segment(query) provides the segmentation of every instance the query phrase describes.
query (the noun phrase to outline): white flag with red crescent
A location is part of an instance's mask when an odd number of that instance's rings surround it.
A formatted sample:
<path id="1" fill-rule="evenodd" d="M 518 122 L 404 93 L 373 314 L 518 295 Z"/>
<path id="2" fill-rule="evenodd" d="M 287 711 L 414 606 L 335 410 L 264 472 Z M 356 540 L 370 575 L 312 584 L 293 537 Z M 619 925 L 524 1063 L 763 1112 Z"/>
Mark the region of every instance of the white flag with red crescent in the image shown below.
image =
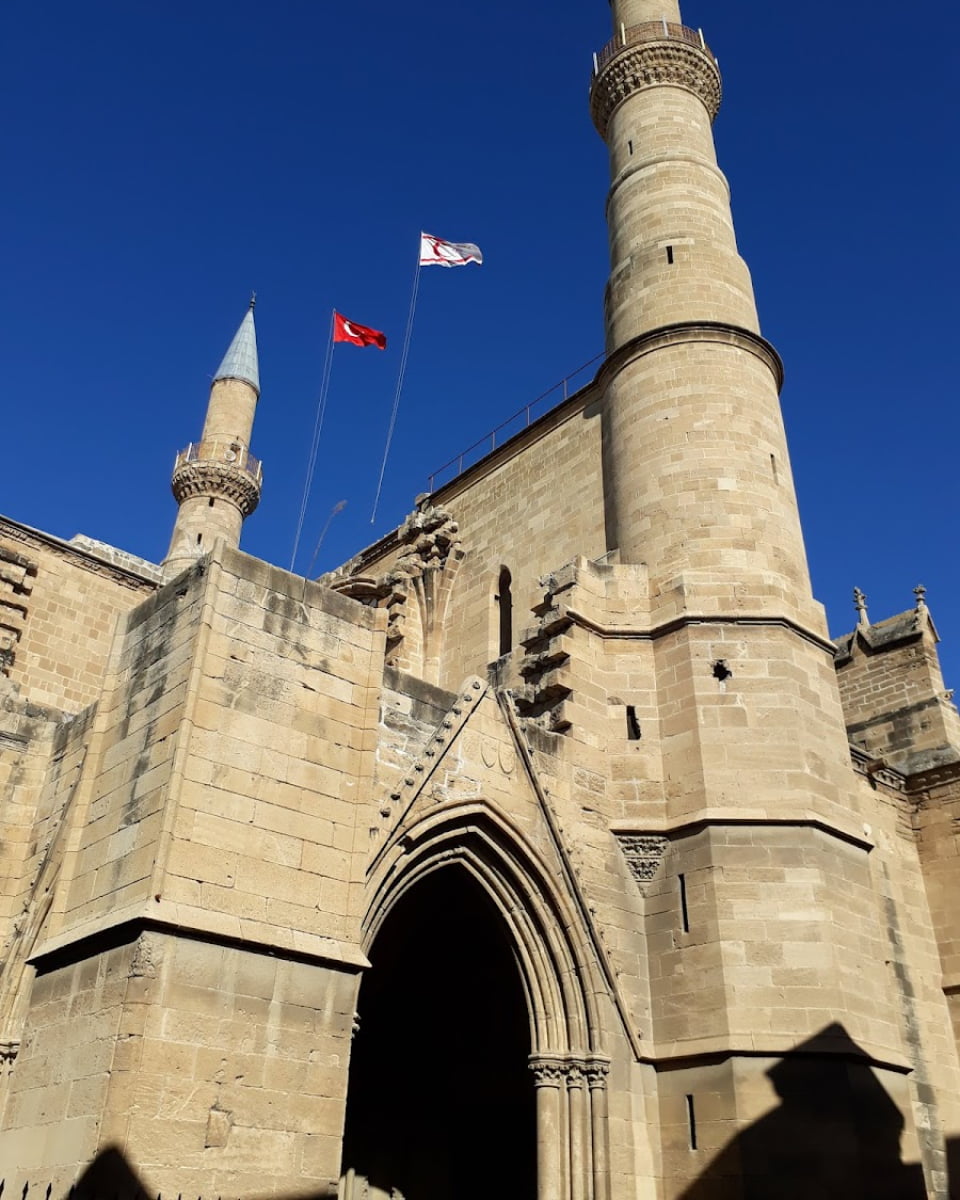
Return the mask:
<path id="1" fill-rule="evenodd" d="M 472 263 L 482 264 L 483 257 L 479 247 L 471 243 L 456 243 L 444 240 L 426 233 L 421 233 L 420 265 L 439 265 L 447 267 L 463 266 Z"/>

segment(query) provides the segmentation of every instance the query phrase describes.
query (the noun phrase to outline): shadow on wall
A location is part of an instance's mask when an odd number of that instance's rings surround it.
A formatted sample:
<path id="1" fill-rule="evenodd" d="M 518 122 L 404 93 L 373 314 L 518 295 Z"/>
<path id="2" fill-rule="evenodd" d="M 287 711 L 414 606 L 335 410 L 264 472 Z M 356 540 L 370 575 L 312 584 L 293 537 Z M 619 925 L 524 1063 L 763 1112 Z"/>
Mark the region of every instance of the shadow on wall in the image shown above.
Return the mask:
<path id="1" fill-rule="evenodd" d="M 21 1197 L 11 1196 L 10 1200 L 39 1200 L 46 1195 L 46 1200 L 106 1200 L 165 1200 L 160 1194 L 150 1192 L 143 1181 L 118 1148 L 109 1145 L 101 1151 L 65 1196 L 55 1196 L 49 1188 L 33 1186 L 25 1187 Z M 272 1197 L 271 1200 L 336 1200 L 337 1189 L 325 1189 L 319 1191 L 299 1193 L 282 1197 Z M 167 1200 L 181 1200 L 181 1197 L 170 1196 Z M 212 1196 L 208 1200 L 221 1200 Z M 207 1200 L 204 1196 L 194 1200 Z"/>
<path id="2" fill-rule="evenodd" d="M 860 1048 L 851 1040 L 841 1025 L 833 1024 L 796 1049 L 767 1072 L 779 1098 L 779 1105 L 731 1140 L 683 1195 L 681 1200 L 928 1200 L 921 1165 L 901 1161 L 901 1142 L 905 1122 L 900 1110 L 867 1064 Z M 960 1199 L 960 1143 L 959 1139 L 949 1144 L 951 1196 Z M 833 1053 L 823 1054 L 824 1042 L 829 1042 Z"/>
<path id="3" fill-rule="evenodd" d="M 849 1056 L 816 1057 L 807 1042 L 768 1072 L 781 1104 L 732 1140 L 685 1193 L 681 1200 L 927 1200 L 920 1165 L 902 1162 L 900 1145 L 903 1123 L 901 1113 L 863 1060 L 858 1047 L 837 1024 L 822 1032 L 849 1041 Z M 109 1146 L 100 1152 L 69 1192 L 70 1200 L 162 1200 L 149 1190 L 118 1148 Z M 947 1142 L 950 1200 L 960 1200 L 960 1138 Z M 67 1200 L 39 1181 L 24 1187 L 22 1197 L 11 1194 L 8 1200 Z M 283 1197 L 279 1200 L 336 1200 L 335 1188 Z M 509 1200 L 535 1200 L 534 1195 L 511 1195 Z M 195 1200 L 221 1200 L 212 1196 Z M 414 1194 L 406 1200 L 422 1200 Z"/>

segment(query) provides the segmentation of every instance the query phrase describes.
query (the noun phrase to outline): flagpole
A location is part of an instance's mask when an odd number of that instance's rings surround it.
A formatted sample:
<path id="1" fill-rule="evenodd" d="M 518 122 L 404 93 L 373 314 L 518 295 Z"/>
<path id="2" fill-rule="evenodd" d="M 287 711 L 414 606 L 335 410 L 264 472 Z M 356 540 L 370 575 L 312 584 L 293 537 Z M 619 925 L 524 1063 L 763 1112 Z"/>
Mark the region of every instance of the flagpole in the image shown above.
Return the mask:
<path id="1" fill-rule="evenodd" d="M 335 343 L 333 338 L 334 330 L 335 310 L 331 310 L 330 329 L 326 356 L 324 365 L 316 415 L 299 515 L 289 570 L 293 571 L 299 546 L 310 493 L 312 487 L 330 380 Z"/>
<path id="2" fill-rule="evenodd" d="M 417 301 L 421 269 L 420 257 L 423 238 L 422 232 L 418 243 L 417 262 L 406 329 L 399 370 L 396 390 L 387 435 L 385 447 L 371 518 L 371 525 L 375 522 L 383 484 L 386 466 L 396 422 L 408 358 Z"/>

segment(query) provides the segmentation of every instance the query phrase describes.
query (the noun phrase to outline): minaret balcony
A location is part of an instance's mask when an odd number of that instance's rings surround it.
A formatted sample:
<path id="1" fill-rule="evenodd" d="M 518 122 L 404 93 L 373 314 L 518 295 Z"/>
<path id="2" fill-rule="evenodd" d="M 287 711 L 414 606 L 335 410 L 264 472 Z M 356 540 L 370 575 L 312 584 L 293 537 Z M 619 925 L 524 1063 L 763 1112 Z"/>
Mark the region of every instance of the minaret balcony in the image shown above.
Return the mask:
<path id="1" fill-rule="evenodd" d="M 262 483 L 262 463 L 238 442 L 214 441 L 205 441 L 200 443 L 193 443 L 177 454 L 174 466 L 174 473 L 184 464 L 202 461 L 208 461 L 224 463 L 253 477 L 258 486 Z"/>
<path id="2" fill-rule="evenodd" d="M 695 47 L 707 54 L 713 62 L 717 62 L 716 57 L 705 42 L 702 30 L 695 29 L 662 20 L 622 28 L 620 34 L 608 43 L 595 57 L 595 75 L 623 49 L 643 43 L 661 41 L 679 41 Z"/>
<path id="3" fill-rule="evenodd" d="M 240 442 L 211 440 L 189 445 L 176 456 L 171 485 L 173 493 L 178 503 L 182 504 L 185 500 L 200 497 L 213 501 L 219 498 L 232 503 L 245 517 L 254 511 L 259 502 L 262 482 L 262 464 Z"/>
<path id="4" fill-rule="evenodd" d="M 681 87 L 696 94 L 705 105 L 712 121 L 720 107 L 721 83 L 718 61 L 704 39 L 702 31 L 662 20 L 621 28 L 619 34 L 594 56 L 594 67 L 590 101 L 592 117 L 600 135 L 605 138 L 610 117 L 622 101 L 637 91 L 663 84 Z"/>

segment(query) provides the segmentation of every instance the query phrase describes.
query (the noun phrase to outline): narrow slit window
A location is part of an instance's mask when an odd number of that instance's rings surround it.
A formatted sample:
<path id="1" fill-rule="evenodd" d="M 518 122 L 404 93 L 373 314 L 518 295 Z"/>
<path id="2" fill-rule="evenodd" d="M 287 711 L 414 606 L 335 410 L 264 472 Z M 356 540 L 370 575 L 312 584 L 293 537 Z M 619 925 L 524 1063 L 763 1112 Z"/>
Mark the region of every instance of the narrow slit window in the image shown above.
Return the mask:
<path id="1" fill-rule="evenodd" d="M 198 533 L 196 539 L 196 543 L 198 546 L 202 544 L 202 534 Z"/>
<path id="2" fill-rule="evenodd" d="M 629 741 L 637 741 L 641 740 L 642 732 L 639 720 L 637 716 L 636 707 L 632 705 L 626 705 L 626 715 L 627 737 Z"/>
<path id="3" fill-rule="evenodd" d="M 698 1147 L 697 1136 L 697 1131 L 694 1098 L 693 1094 L 686 1094 L 685 1099 L 688 1128 L 689 1148 L 696 1151 Z"/>
<path id="4" fill-rule="evenodd" d="M 215 499 L 210 497 L 208 507 L 213 508 L 215 504 Z"/>
<path id="5" fill-rule="evenodd" d="M 671 244 L 666 247 L 666 255 L 668 264 L 673 265 L 674 263 L 674 248 Z"/>
<path id="6" fill-rule="evenodd" d="M 687 893 L 685 874 L 681 873 L 678 875 L 681 924 L 683 932 L 690 932 L 690 927 Z"/>
<path id="7" fill-rule="evenodd" d="M 631 157 L 633 154 L 633 141 L 628 139 L 628 152 Z"/>
<path id="8" fill-rule="evenodd" d="M 511 651 L 513 647 L 512 578 L 508 568 L 502 567 L 498 579 L 498 590 L 496 598 L 499 612 L 499 656 L 503 656 Z"/>

